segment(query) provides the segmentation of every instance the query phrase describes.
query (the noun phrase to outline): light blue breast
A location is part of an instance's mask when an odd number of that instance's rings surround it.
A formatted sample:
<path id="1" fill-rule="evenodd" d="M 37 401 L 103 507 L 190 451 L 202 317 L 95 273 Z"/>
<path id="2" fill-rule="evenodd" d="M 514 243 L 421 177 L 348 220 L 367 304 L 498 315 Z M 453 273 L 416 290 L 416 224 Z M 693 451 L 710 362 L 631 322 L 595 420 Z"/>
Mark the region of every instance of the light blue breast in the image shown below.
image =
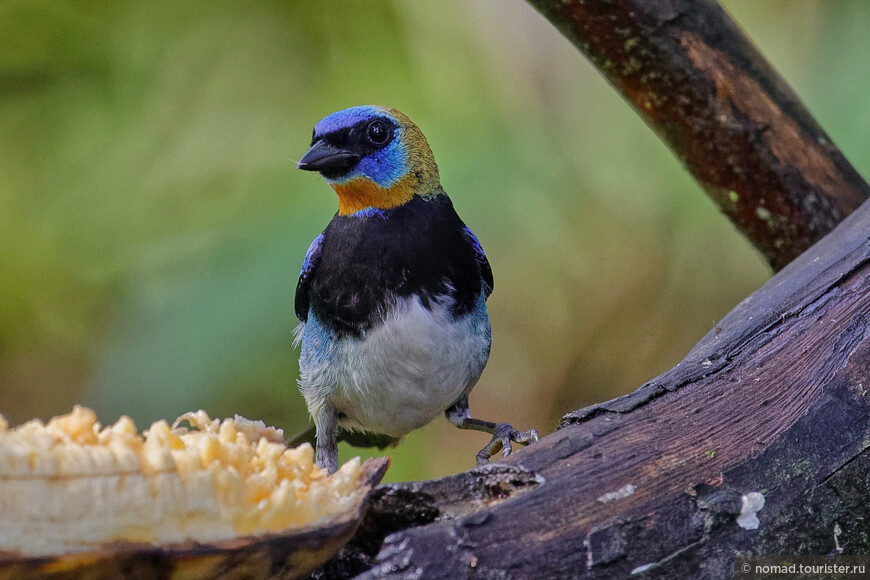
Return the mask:
<path id="1" fill-rule="evenodd" d="M 304 369 L 337 363 L 336 357 L 341 357 L 343 350 L 340 346 L 341 340 L 361 340 L 354 338 L 345 339 L 339 337 L 321 322 L 313 311 L 309 310 L 308 318 L 304 328 L 301 340 L 300 367 Z M 482 371 L 488 359 L 492 338 L 491 325 L 484 293 L 481 291 L 473 308 L 470 312 L 453 321 L 452 324 L 461 325 L 469 336 L 478 337 L 482 340 L 478 351 L 470 353 L 474 357 L 478 373 Z"/>
<path id="2" fill-rule="evenodd" d="M 301 339 L 300 366 L 303 369 L 331 363 L 334 359 L 336 346 L 338 339 L 335 334 L 326 327 L 310 309 Z"/>
<path id="3" fill-rule="evenodd" d="M 426 424 L 471 390 L 485 367 L 490 352 L 491 330 L 485 301 L 481 292 L 472 311 L 458 318 L 450 315 L 450 299 L 430 300 L 428 309 L 416 297 L 400 298 L 383 321 L 360 337 L 331 335 L 310 311 L 302 339 L 301 374 L 299 386 L 311 409 L 330 404 L 342 413 L 341 426 L 399 437 Z"/>
<path id="4" fill-rule="evenodd" d="M 491 324 L 486 303 L 486 295 L 482 290 L 478 295 L 474 308 L 465 316 L 456 322 L 465 324 L 469 333 L 474 336 L 482 336 L 485 340 L 486 348 L 477 353 L 479 368 L 481 372 L 485 366 L 489 356 L 492 338 Z"/>

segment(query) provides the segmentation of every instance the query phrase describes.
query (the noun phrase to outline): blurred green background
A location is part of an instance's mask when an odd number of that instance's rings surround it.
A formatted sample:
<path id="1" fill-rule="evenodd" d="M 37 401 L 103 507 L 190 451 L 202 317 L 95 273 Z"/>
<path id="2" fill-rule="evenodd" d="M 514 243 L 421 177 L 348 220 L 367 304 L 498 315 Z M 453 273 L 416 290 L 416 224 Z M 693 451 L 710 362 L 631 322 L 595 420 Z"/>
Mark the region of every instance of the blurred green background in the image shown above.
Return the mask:
<path id="1" fill-rule="evenodd" d="M 550 432 L 563 412 L 628 392 L 676 363 L 721 316 L 770 277 L 769 269 L 687 175 L 667 150 L 572 46 L 520 0 L 257 2 L 206 0 L 172 2 L 5 0 L 0 5 L 0 411 L 13 422 L 65 412 L 77 401 L 94 407 L 106 424 L 127 413 L 141 425 L 200 407 L 219 417 L 238 413 L 295 431 L 306 423 L 307 413 L 295 386 L 298 353 L 291 348 L 294 289 L 305 250 L 337 209 L 334 194 L 318 176 L 294 170 L 317 120 L 338 108 L 373 103 L 399 107 L 419 123 L 436 153 L 445 188 L 488 252 L 497 284 L 490 303 L 495 338 L 490 362 L 470 401 L 476 415 Z M 725 3 L 860 171 L 870 174 L 868 29 L 870 3 L 858 0 L 784 2 L 745 0 Z M 436 477 L 469 468 L 487 436 L 456 430 L 440 418 L 395 449 L 388 480 Z"/>

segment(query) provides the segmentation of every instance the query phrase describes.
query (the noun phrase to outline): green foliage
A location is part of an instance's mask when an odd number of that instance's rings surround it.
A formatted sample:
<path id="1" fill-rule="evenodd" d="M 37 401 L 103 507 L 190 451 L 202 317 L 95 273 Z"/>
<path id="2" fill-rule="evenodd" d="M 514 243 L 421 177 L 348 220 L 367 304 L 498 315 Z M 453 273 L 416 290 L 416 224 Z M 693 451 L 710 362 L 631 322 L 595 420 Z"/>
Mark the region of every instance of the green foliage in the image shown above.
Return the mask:
<path id="1" fill-rule="evenodd" d="M 9 0 L 0 9 L 0 408 L 12 421 L 64 412 L 75 401 L 94 406 L 106 423 L 125 413 L 142 423 L 201 407 L 218 416 L 236 413 L 267 420 L 294 432 L 306 422 L 305 407 L 295 388 L 297 354 L 291 347 L 293 291 L 305 249 L 335 212 L 335 196 L 317 176 L 295 171 L 293 160 L 305 151 L 314 122 L 333 110 L 367 102 L 398 106 L 418 122 L 435 150 L 446 189 L 489 253 L 497 284 L 490 305 L 496 335 L 492 359 L 471 400 L 475 414 L 549 432 L 563 411 L 620 394 L 669 367 L 724 313 L 767 278 L 767 269 L 643 124 L 551 26 L 521 2 L 203 2 L 69 2 Z M 859 168 L 870 165 L 870 153 L 860 145 L 870 107 L 862 96 L 870 79 L 857 48 L 870 6 L 861 2 L 780 4 L 743 2 L 728 5 L 769 53 Z M 394 458 L 390 479 L 429 477 L 468 468 L 485 438 L 438 421 L 386 453 Z M 807 32 L 792 52 L 792 30 Z"/>

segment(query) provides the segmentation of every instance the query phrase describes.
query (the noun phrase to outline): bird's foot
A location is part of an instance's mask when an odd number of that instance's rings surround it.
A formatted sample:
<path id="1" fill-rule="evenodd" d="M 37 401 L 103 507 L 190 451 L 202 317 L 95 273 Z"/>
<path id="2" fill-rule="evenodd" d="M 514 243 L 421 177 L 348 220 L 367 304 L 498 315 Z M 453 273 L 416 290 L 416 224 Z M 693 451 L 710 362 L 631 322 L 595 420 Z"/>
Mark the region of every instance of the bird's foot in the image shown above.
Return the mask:
<path id="1" fill-rule="evenodd" d="M 506 423 L 498 423 L 495 428 L 492 439 L 476 456 L 478 466 L 483 465 L 489 462 L 490 458 L 501 451 L 503 457 L 507 457 L 512 451 L 512 442 L 519 443 L 525 445 L 538 441 L 538 434 L 536 429 L 532 429 L 522 432 L 515 429 L 510 425 Z"/>

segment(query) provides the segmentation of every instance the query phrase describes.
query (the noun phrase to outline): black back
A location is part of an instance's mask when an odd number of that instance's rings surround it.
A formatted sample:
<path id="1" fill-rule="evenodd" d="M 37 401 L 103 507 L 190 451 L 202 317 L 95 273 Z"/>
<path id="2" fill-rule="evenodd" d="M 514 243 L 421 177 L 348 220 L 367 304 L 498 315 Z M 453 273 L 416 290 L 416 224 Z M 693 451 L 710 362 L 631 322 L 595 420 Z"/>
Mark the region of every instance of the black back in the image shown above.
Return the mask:
<path id="1" fill-rule="evenodd" d="M 320 322 L 340 334 L 360 335 L 382 320 L 395 298 L 418 294 L 425 307 L 429 307 L 432 297 L 449 294 L 454 297 L 453 316 L 459 316 L 469 312 L 474 306 L 481 291 L 492 289 L 492 276 L 479 244 L 458 216 L 445 193 L 424 197 L 416 196 L 404 205 L 392 209 L 372 211 L 364 215 L 346 216 L 336 215 L 325 230 L 319 247 L 314 250 L 307 274 L 304 270 L 297 289 L 296 310 L 301 321 L 306 319 L 310 308 Z"/>

